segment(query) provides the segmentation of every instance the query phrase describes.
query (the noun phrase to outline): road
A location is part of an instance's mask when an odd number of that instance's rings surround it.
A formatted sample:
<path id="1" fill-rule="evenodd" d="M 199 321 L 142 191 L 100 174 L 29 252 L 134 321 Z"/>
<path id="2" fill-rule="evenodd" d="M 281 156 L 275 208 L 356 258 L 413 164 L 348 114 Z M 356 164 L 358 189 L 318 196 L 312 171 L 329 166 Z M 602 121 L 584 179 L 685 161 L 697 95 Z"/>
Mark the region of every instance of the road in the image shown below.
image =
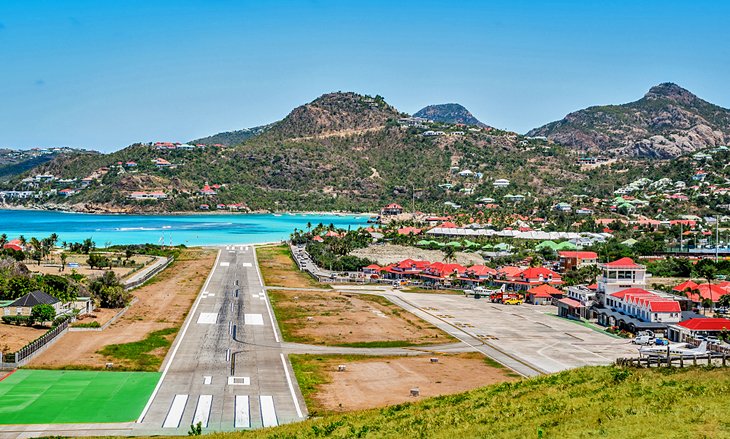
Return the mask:
<path id="1" fill-rule="evenodd" d="M 306 410 L 290 365 L 283 351 L 274 316 L 259 273 L 253 246 L 230 246 L 221 249 L 214 267 L 179 334 L 163 367 L 163 375 L 135 429 L 135 434 L 186 434 L 190 425 L 201 421 L 205 431 L 223 431 L 246 428 L 258 428 L 303 420 L 306 416 Z"/>

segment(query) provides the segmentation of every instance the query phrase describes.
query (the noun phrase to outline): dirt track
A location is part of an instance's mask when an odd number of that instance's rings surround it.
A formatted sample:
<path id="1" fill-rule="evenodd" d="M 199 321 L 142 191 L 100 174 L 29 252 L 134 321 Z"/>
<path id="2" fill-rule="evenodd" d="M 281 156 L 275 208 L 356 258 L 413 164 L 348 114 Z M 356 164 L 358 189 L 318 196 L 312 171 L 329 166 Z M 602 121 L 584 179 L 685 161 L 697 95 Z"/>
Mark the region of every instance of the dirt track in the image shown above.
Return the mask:
<path id="1" fill-rule="evenodd" d="M 176 262 L 160 274 L 149 284 L 132 292 L 140 299 L 119 319 L 102 332 L 69 332 L 46 351 L 41 354 L 30 363 L 29 367 L 48 368 L 59 368 L 70 366 L 92 368 L 103 368 L 107 360 L 96 352 L 106 345 L 132 342 L 143 339 L 149 332 L 181 325 L 191 305 L 210 271 L 215 259 L 216 252 L 212 250 L 191 249 L 180 255 Z M 163 357 L 168 349 L 161 349 L 153 353 Z"/>

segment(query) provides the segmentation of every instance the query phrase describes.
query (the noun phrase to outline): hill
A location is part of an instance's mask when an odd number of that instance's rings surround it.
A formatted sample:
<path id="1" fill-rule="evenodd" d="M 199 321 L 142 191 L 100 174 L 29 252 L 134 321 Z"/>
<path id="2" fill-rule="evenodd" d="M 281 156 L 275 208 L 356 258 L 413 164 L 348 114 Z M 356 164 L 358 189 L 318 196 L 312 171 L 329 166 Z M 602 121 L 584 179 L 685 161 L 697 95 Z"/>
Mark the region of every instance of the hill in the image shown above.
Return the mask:
<path id="1" fill-rule="evenodd" d="M 588 153 L 608 154 L 616 156 L 626 156 L 660 158 L 671 158 L 706 147 L 723 145 L 730 142 L 730 110 L 715 105 L 701 99 L 690 92 L 673 83 L 664 83 L 653 87 L 638 101 L 620 105 L 611 105 L 591 107 L 568 114 L 566 118 L 529 131 L 528 136 L 545 136 L 552 141 Z"/>
<path id="2" fill-rule="evenodd" d="M 541 377 L 489 386 L 466 393 L 429 399 L 418 402 L 325 417 L 263 430 L 246 432 L 214 433 L 207 436 L 212 439 L 255 438 L 311 438 L 322 437 L 345 438 L 454 438 L 634 438 L 656 437 L 669 438 L 712 438 L 730 437 L 730 426 L 725 415 L 727 389 L 730 384 L 730 373 L 725 369 L 623 369 L 612 367 L 588 367 Z"/>
<path id="3" fill-rule="evenodd" d="M 226 146 L 234 146 L 243 142 L 268 130 L 271 126 L 271 124 L 227 132 L 222 132 L 217 134 L 197 139 L 190 141 L 191 144 L 200 144 L 211 145 L 218 144 Z"/>
<path id="4" fill-rule="evenodd" d="M 488 126 L 482 123 L 469 112 L 466 108 L 459 104 L 455 103 L 449 103 L 445 104 L 430 105 L 423 108 L 413 115 L 415 117 L 419 117 L 443 123 L 472 125 L 484 127 Z"/>

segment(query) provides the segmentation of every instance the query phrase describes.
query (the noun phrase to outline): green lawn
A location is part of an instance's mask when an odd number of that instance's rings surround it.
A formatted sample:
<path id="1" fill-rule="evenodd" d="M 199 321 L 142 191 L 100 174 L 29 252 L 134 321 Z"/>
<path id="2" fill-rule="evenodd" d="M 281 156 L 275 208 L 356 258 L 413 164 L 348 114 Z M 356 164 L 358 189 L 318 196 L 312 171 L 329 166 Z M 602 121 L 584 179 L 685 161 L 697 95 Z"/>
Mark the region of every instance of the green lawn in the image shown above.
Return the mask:
<path id="1" fill-rule="evenodd" d="M 20 369 L 0 382 L 0 424 L 88 423 L 106 423 L 135 421 L 140 414 L 160 377 L 160 373 L 152 372 L 57 371 L 53 370 L 36 370 Z"/>

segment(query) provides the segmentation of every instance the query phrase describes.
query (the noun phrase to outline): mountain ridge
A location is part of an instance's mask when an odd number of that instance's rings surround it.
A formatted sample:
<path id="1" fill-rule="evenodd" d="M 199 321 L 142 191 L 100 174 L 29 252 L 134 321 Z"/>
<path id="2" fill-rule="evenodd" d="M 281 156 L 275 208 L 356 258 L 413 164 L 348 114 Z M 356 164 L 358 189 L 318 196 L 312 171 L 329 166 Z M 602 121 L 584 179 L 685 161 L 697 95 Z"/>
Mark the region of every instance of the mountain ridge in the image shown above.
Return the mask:
<path id="1" fill-rule="evenodd" d="M 702 99 L 676 84 L 667 82 L 654 86 L 639 100 L 625 104 L 594 106 L 572 112 L 559 121 L 555 121 L 529 131 L 527 136 L 542 136 L 568 147 L 587 153 L 609 154 L 619 156 L 658 158 L 671 158 L 709 146 L 718 146 L 730 141 L 730 111 Z"/>

